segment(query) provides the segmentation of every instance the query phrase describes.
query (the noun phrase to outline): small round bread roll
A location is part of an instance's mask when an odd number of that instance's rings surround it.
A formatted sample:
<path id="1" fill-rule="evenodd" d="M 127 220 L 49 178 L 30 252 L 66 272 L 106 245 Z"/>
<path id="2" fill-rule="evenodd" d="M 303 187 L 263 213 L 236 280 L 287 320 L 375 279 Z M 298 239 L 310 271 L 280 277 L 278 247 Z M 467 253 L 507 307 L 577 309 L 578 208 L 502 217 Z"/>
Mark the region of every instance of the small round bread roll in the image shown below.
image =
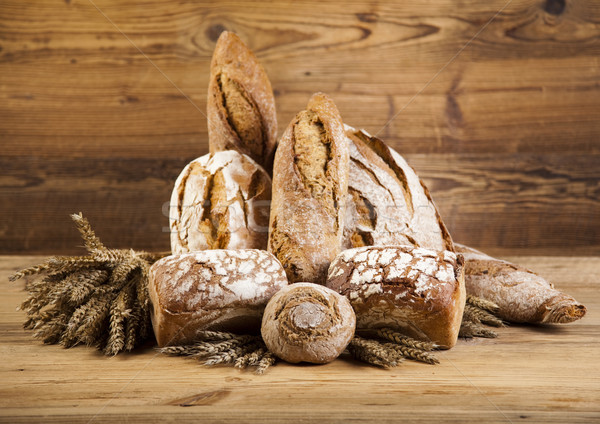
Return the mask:
<path id="1" fill-rule="evenodd" d="M 310 283 L 297 283 L 283 288 L 273 296 L 267 305 L 263 316 L 261 332 L 264 341 L 270 351 L 280 358 L 290 363 L 307 362 L 320 364 L 332 361 L 342 353 L 354 335 L 356 321 L 356 317 L 348 299 L 323 286 Z"/>

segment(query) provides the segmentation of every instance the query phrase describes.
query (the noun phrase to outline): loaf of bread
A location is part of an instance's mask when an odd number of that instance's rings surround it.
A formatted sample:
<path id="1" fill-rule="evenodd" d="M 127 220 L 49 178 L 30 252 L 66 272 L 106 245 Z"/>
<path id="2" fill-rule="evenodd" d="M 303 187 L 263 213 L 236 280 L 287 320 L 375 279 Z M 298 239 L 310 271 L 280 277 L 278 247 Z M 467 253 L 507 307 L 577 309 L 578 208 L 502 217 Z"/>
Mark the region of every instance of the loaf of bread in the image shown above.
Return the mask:
<path id="1" fill-rule="evenodd" d="M 552 284 L 540 276 L 529 270 L 517 265 L 491 257 L 477 250 L 457 243 L 455 248 L 465 257 L 465 276 L 467 293 L 496 303 L 499 308 L 497 315 L 507 321 L 522 323 L 567 323 L 575 321 L 583 317 L 586 312 L 586 308 L 572 297 L 555 289 Z"/>
<path id="2" fill-rule="evenodd" d="M 345 126 L 349 146 L 350 158 L 347 211 L 344 233 L 344 247 L 348 248 L 372 245 L 408 245 L 430 249 L 454 251 L 451 237 L 439 214 L 427 188 L 414 171 L 398 153 L 389 147 L 381 140 L 364 131 Z"/>
<path id="3" fill-rule="evenodd" d="M 176 181 L 170 203 L 171 248 L 173 254 L 208 249 L 242 249 L 247 248 L 266 249 L 267 243 L 271 190 L 271 179 L 265 171 L 247 156 L 234 151 L 225 151 L 203 156 L 193 161 L 185 167 Z"/>
<path id="4" fill-rule="evenodd" d="M 152 305 L 151 310 L 151 317 L 155 335 L 159 346 L 192 344 L 198 331 L 209 330 L 229 331 L 242 334 L 259 332 L 263 311 L 268 301 L 274 294 L 287 285 L 285 273 L 280 263 L 274 256 L 263 250 L 244 249 L 242 250 L 209 250 L 165 257 L 152 265 L 149 275 L 149 294 Z"/>
<path id="5" fill-rule="evenodd" d="M 273 193 L 270 218 L 269 249 L 282 263 L 291 282 L 308 282 L 324 284 L 329 264 L 340 251 L 343 233 L 348 172 L 348 146 L 339 113 L 333 101 L 321 92 L 311 97 L 306 110 L 302 111 L 293 119 L 280 140 L 275 157 L 273 172 Z"/>
<path id="6" fill-rule="evenodd" d="M 277 127 L 275 104 L 272 89 L 267 75 L 255 56 L 245 45 L 235 33 L 224 31 L 219 37 L 212 57 L 207 106 L 209 148 L 211 153 L 227 150 L 236 150 L 249 156 L 270 172 L 276 145 Z"/>
<path id="7" fill-rule="evenodd" d="M 342 353 L 354 335 L 356 320 L 355 315 L 348 299 L 325 287 L 310 283 L 296 283 L 284 288 L 274 295 L 266 306 L 262 322 L 261 333 L 266 345 L 270 351 L 280 358 L 290 363 L 307 362 L 320 364 L 332 361 Z"/>
<path id="8" fill-rule="evenodd" d="M 456 343 L 462 319 L 466 296 L 464 283 L 463 260 L 461 256 L 449 251 L 437 251 L 407 246 L 391 246 L 387 247 L 362 247 L 345 250 L 332 262 L 326 286 L 350 299 L 357 318 L 357 329 L 363 330 L 389 328 L 419 340 L 433 342 L 443 348 L 452 348 Z"/>

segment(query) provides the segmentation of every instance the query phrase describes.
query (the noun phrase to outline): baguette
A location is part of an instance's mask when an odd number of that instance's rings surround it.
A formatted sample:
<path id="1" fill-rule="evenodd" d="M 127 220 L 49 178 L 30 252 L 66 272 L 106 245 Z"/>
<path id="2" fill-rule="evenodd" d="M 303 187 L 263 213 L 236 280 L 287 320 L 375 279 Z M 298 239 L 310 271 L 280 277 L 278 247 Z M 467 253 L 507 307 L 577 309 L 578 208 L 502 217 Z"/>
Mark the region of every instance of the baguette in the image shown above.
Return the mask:
<path id="1" fill-rule="evenodd" d="M 498 316 L 505 320 L 518 323 L 569 323 L 582 318 L 586 313 L 586 307 L 578 302 L 572 297 L 555 289 L 551 283 L 533 272 L 520 266 L 491 257 L 475 249 L 456 243 L 456 248 L 465 258 L 466 287 L 467 293 L 493 302 L 499 306 Z"/>
<path id="2" fill-rule="evenodd" d="M 273 172 L 273 182 L 268 249 L 282 262 L 291 283 L 300 281 L 324 284 L 330 263 L 340 251 L 343 233 L 348 174 L 348 148 L 339 112 L 331 99 L 322 93 L 312 95 L 306 110 L 298 114 L 291 122 L 281 139 L 275 157 Z"/>
<path id="3" fill-rule="evenodd" d="M 270 172 L 276 144 L 277 124 L 275 105 L 272 89 L 267 75 L 255 56 L 245 45 L 235 33 L 224 31 L 219 37 L 212 57 L 207 106 L 209 149 L 211 153 L 226 150 L 236 150 L 249 156 Z"/>

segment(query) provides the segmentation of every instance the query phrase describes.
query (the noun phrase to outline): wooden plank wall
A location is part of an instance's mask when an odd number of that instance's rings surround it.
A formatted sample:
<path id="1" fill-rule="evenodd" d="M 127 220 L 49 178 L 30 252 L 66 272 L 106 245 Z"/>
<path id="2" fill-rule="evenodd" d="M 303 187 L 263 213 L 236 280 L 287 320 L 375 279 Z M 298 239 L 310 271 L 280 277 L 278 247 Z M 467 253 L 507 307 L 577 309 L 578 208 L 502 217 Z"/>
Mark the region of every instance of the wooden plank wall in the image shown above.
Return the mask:
<path id="1" fill-rule="evenodd" d="M 223 28 L 237 32 L 257 54 L 272 80 L 278 108 L 279 134 L 314 91 L 325 91 L 335 99 L 346 122 L 378 134 L 403 154 L 426 181 L 455 239 L 482 248 L 563 248 L 562 253 L 600 251 L 600 5 L 594 0 L 508 0 L 478 1 L 432 0 L 422 2 L 346 1 L 242 2 L 130 0 L 2 0 L 0 12 L 0 253 L 68 253 L 81 244 L 67 214 L 83 211 L 107 245 L 162 250 L 168 249 L 166 206 L 174 180 L 186 162 L 207 152 L 206 99 L 209 63 L 215 41 Z"/>

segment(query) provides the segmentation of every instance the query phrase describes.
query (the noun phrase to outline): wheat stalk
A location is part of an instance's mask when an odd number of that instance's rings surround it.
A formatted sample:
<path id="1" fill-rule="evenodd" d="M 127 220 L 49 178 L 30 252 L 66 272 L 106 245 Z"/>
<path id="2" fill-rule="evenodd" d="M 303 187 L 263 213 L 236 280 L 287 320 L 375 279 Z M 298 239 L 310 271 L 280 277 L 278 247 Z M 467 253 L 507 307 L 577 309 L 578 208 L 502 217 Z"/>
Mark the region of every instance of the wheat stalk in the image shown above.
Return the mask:
<path id="1" fill-rule="evenodd" d="M 40 277 L 24 285 L 30 296 L 20 306 L 28 316 L 23 327 L 34 330 L 34 336 L 43 339 L 45 343 L 59 343 L 66 347 L 82 344 L 99 347 L 107 356 L 131 350 L 148 338 L 150 326 L 149 300 L 147 291 L 148 271 L 151 264 L 169 253 L 152 253 L 118 249 L 108 249 L 95 234 L 86 218 L 81 213 L 71 215 L 83 239 L 85 247 L 89 254 L 85 256 L 55 256 L 40 264 L 18 271 L 9 278 L 11 282 L 32 274 Z"/>

